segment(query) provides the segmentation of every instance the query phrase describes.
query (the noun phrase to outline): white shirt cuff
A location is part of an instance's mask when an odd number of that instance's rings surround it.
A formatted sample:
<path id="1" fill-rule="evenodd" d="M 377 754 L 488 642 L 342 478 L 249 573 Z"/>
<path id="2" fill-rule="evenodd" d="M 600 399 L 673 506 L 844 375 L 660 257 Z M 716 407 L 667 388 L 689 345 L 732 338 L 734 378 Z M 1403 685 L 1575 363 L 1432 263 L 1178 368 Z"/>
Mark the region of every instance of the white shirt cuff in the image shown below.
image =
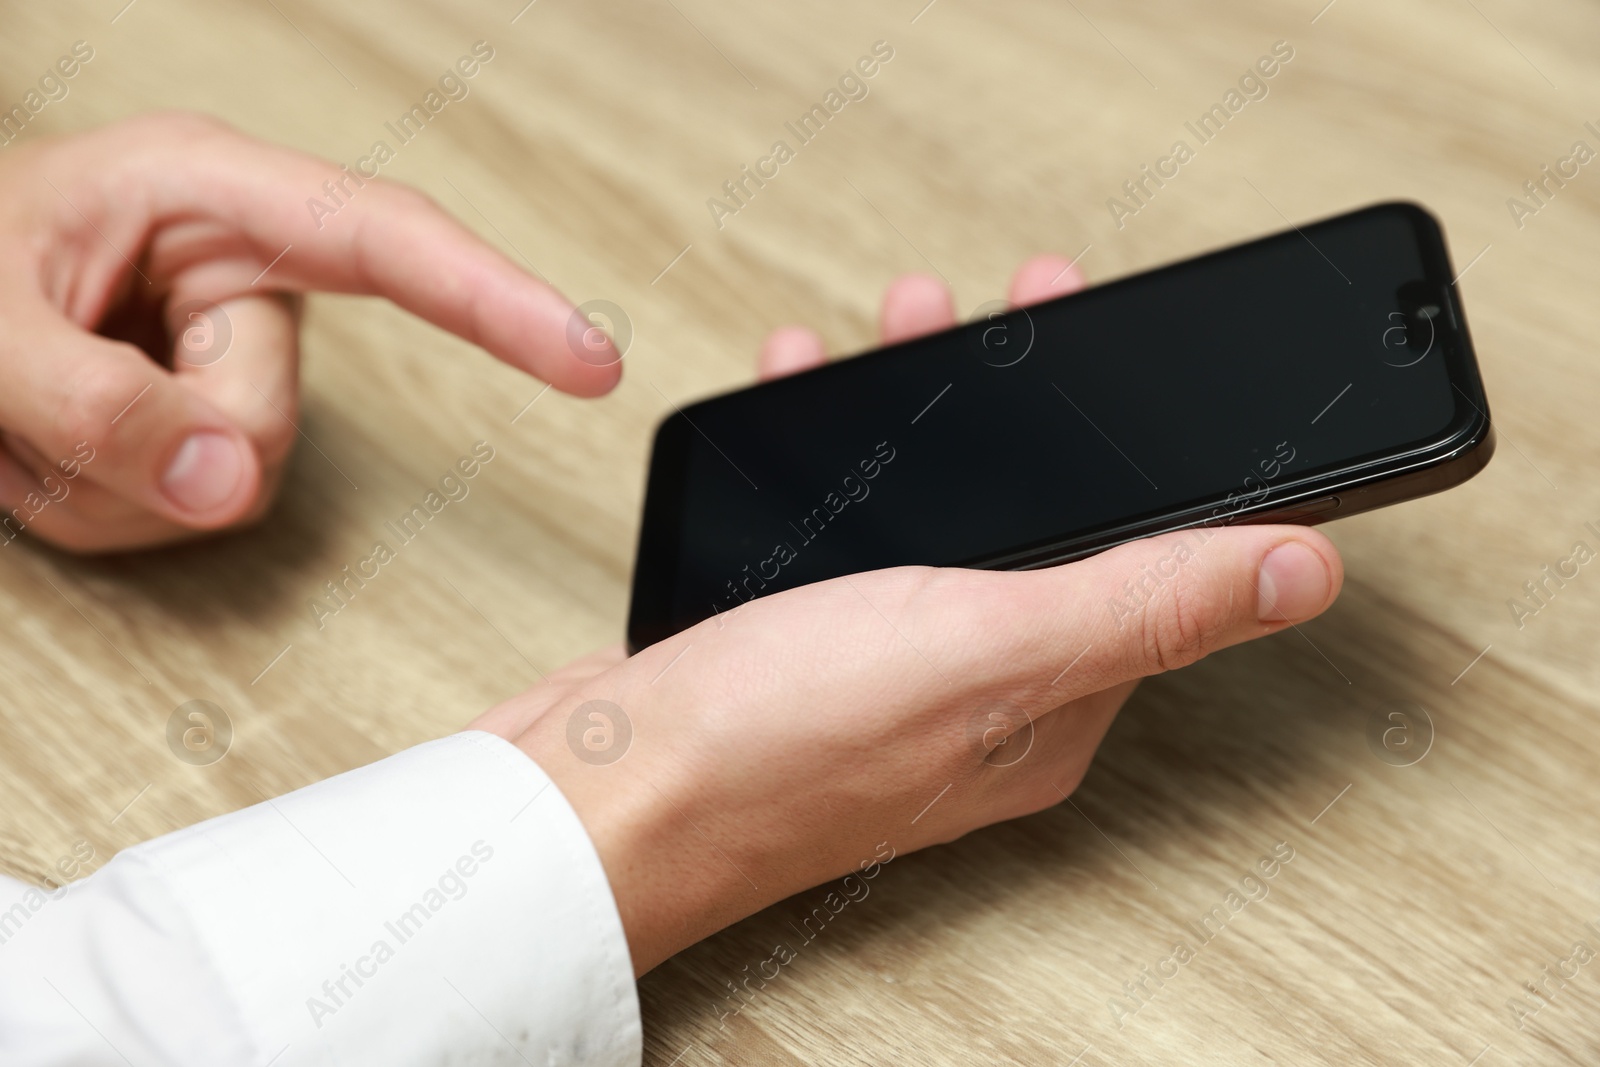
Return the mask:
<path id="1" fill-rule="evenodd" d="M 512 744 L 474 731 L 435 741 L 296 792 L 126 850 L 94 875 L 47 903 L 0 947 L 0 1059 L 8 1063 L 61 1062 L 32 1054 L 81 1048 L 174 1064 L 350 1064 L 529 1063 L 634 1067 L 641 1059 L 641 1030 L 631 962 L 617 911 L 598 856 L 576 814 L 542 770 Z"/>

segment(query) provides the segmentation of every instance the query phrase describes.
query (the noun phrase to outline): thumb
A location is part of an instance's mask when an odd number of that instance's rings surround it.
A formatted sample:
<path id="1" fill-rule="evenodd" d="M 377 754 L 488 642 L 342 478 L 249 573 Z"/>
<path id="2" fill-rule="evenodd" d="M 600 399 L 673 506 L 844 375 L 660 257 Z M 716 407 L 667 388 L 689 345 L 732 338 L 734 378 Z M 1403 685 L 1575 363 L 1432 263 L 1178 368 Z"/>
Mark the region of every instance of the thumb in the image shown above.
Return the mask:
<path id="1" fill-rule="evenodd" d="M 1084 560 L 1038 572 L 970 574 L 963 612 L 969 664 L 994 664 L 987 673 L 1009 675 L 1010 682 L 1056 703 L 1193 663 L 1214 651 L 1280 631 L 1322 613 L 1335 600 L 1343 579 L 1342 561 L 1330 540 L 1312 529 L 1292 526 L 1242 526 L 1212 529 L 1199 528 L 1129 543 Z"/>
<path id="2" fill-rule="evenodd" d="M 1334 601 L 1342 584 L 1343 568 L 1338 552 L 1324 535 L 1306 528 L 1273 526 L 1202 528 L 1122 546 L 1093 559 L 1080 577 L 1091 603 L 1099 602 L 1086 629 L 1097 645 L 1085 659 L 1108 686 L 1192 664 L 1214 651 L 1276 632 L 1320 615 Z"/>
<path id="3" fill-rule="evenodd" d="M 0 391 L 0 426 L 20 437 L 51 462 L 71 457 L 87 479 L 186 528 L 213 529 L 236 521 L 253 503 L 261 482 L 261 463 L 252 442 L 223 412 L 132 345 L 100 338 L 54 316 L 28 323 L 0 347 L 0 364 L 7 372 L 8 388 Z"/>

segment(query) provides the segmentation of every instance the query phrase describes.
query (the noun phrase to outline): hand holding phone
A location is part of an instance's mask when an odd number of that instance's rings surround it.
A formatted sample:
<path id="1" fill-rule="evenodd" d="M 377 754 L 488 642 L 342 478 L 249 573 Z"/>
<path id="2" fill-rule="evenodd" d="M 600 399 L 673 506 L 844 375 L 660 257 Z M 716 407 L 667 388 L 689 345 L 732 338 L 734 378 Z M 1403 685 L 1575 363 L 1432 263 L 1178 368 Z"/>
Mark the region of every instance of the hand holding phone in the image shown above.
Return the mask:
<path id="1" fill-rule="evenodd" d="M 587 827 L 608 873 L 637 973 L 760 907 L 827 880 L 841 898 L 860 899 L 895 856 L 1058 803 L 1076 787 L 1113 716 L 1143 676 L 1193 662 L 1211 651 L 1304 622 L 1331 604 L 1343 576 L 1338 554 L 1321 534 L 1296 527 L 1217 529 L 1202 546 L 1193 533 L 1150 538 L 1065 567 L 1015 574 L 955 569 L 903 568 L 835 579 L 761 599 L 628 657 L 617 647 L 570 665 L 473 724 L 515 741 L 551 775 Z M 948 293 L 937 280 L 913 277 L 897 282 L 884 302 L 884 341 L 891 344 L 946 328 L 955 321 Z M 772 335 L 761 356 L 764 380 L 822 364 L 822 341 L 811 331 L 790 328 Z M 1081 287 L 1081 276 L 1058 257 L 1040 257 L 1021 268 L 1009 295 L 1019 306 Z M 1129 583 L 1164 573 L 1136 614 L 1118 618 L 1108 605 Z M 581 740 L 596 715 L 613 716 L 597 750 Z M 804 947 L 799 940 L 761 963 L 768 976 Z"/>

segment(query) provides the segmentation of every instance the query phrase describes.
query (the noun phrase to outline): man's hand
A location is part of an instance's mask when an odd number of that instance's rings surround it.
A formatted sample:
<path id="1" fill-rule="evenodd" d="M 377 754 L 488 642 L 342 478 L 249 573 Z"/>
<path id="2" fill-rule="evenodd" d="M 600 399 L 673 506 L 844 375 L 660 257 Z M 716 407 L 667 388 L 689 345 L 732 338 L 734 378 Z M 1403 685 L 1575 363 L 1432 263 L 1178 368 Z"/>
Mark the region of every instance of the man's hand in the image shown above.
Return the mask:
<path id="1" fill-rule="evenodd" d="M 883 858 L 882 844 L 900 854 L 1053 805 L 1074 791 L 1117 711 L 1143 677 L 1192 663 L 1209 653 L 1311 619 L 1331 604 L 1342 582 L 1342 562 L 1325 536 L 1301 527 L 1243 526 L 1164 536 L 1118 547 L 1085 561 L 1028 573 L 906 567 L 837 579 L 752 601 L 625 659 L 619 648 L 592 655 L 485 715 L 474 725 L 513 740 L 555 780 L 587 828 L 608 873 L 638 973 L 760 907 Z M 914 277 L 898 281 L 885 298 L 882 333 L 888 343 L 945 327 L 955 321 L 948 292 L 934 278 Z M 1011 300 L 1022 305 L 1082 286 L 1082 278 L 1062 260 L 1043 256 L 1024 265 L 1013 282 Z M 822 341 L 808 330 L 788 329 L 769 337 L 761 358 L 767 378 L 823 361 Z M 626 714 L 631 736 L 625 751 L 596 754 L 573 740 L 611 714 L 606 701 Z"/>
<path id="2" fill-rule="evenodd" d="M 586 332 L 582 347 L 567 342 L 573 305 L 473 236 L 420 193 L 385 181 L 348 176 L 331 163 L 255 141 L 213 120 L 183 113 L 141 117 L 93 132 L 6 150 L 0 157 L 0 373 L 0 518 L 7 540 L 23 527 L 62 548 L 90 552 L 154 545 L 254 521 L 269 507 L 297 431 L 297 294 L 313 289 L 382 296 L 564 390 L 585 397 L 607 392 L 619 378 L 618 358 L 596 331 Z M 317 226 L 305 204 L 332 180 L 344 206 Z"/>

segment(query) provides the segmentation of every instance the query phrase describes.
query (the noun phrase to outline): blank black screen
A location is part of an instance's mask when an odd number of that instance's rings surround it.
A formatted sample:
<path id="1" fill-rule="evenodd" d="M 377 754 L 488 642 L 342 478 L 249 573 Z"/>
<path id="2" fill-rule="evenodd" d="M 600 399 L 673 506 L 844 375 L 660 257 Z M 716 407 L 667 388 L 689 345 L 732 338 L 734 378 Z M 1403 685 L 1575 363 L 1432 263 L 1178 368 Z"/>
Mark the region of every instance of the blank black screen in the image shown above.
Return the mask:
<path id="1" fill-rule="evenodd" d="M 850 573 L 903 564 L 978 565 L 1027 548 L 1063 542 L 1149 515 L 1282 492 L 1298 481 L 1369 455 L 1422 444 L 1444 432 L 1458 409 L 1439 344 L 1424 352 L 1400 295 L 1408 285 L 1440 293 L 1438 317 L 1419 326 L 1445 330 L 1456 315 L 1425 240 L 1432 219 L 1413 207 L 1386 205 L 1214 254 L 1011 314 L 694 405 L 667 420 L 658 443 L 640 559 L 677 629 L 755 596 Z"/>

